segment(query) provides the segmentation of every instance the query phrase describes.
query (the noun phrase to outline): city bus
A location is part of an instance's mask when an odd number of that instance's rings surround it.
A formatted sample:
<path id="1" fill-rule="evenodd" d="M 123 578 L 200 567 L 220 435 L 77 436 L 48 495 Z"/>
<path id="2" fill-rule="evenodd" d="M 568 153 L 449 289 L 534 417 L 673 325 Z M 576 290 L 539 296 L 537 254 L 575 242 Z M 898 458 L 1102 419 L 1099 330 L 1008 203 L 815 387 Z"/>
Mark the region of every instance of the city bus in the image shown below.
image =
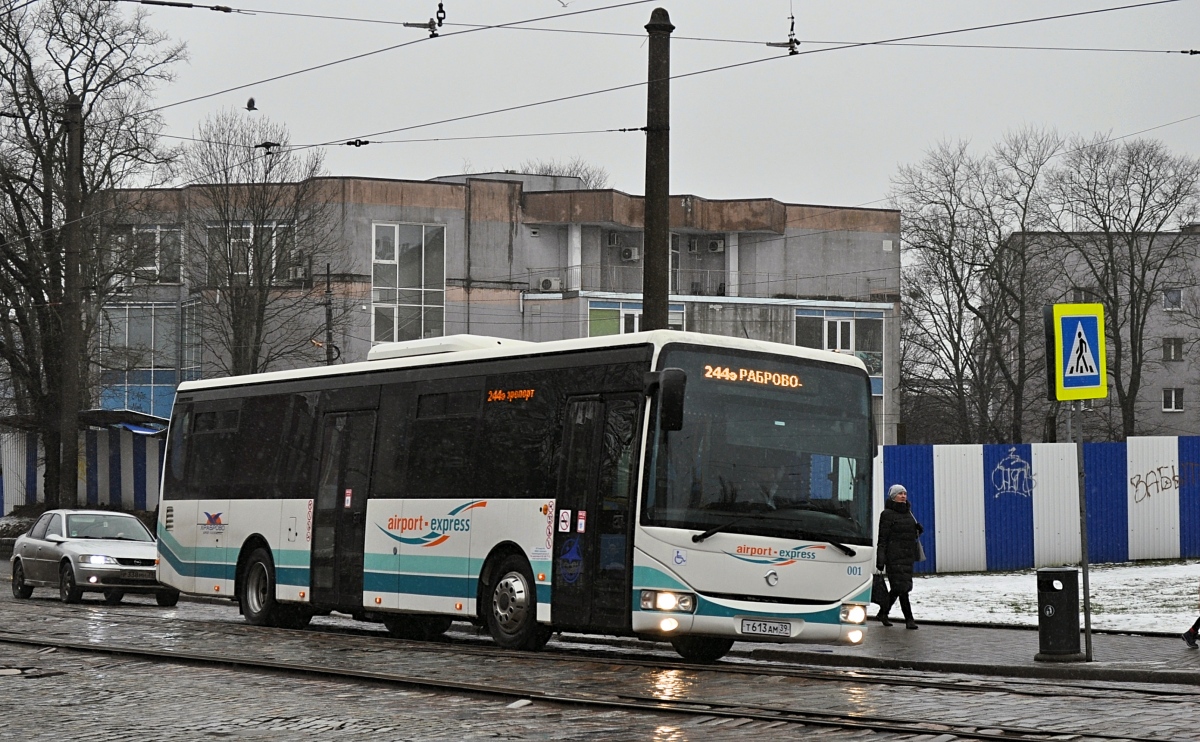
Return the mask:
<path id="1" fill-rule="evenodd" d="M 850 355 L 751 340 L 665 330 L 539 343 L 465 335 L 377 345 L 364 362 L 184 383 L 178 389 L 167 438 L 158 524 L 158 580 L 186 594 L 230 597 L 250 624 L 302 629 L 314 615 L 336 612 L 383 625 L 393 636 L 416 639 L 436 637 L 458 620 L 481 625 L 501 647 L 537 650 L 557 631 L 666 639 L 689 661 L 715 661 L 736 641 L 861 643 L 873 572 L 872 476 L 875 447 L 869 379 L 862 362 Z"/>

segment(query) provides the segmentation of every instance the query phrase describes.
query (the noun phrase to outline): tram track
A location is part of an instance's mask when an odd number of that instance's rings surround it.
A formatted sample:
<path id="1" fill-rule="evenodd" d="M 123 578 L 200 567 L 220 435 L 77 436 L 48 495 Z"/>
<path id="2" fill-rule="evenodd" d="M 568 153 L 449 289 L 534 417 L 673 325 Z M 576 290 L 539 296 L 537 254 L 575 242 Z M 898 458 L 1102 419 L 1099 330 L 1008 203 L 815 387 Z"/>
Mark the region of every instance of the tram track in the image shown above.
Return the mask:
<path id="1" fill-rule="evenodd" d="M 1130 686 L 1090 685 L 1058 680 L 989 677 L 986 682 L 972 678 L 946 680 L 915 676 L 909 671 L 854 667 L 819 669 L 801 662 L 789 663 L 777 660 L 759 660 L 735 655 L 713 664 L 698 664 L 654 653 L 664 650 L 656 643 L 621 638 L 560 635 L 541 651 L 519 654 L 523 661 L 536 662 L 600 663 L 657 670 L 701 671 L 724 674 L 784 677 L 816 681 L 950 691 L 971 694 L 1001 693 L 1038 698 L 1065 697 L 1112 700 L 1121 696 L 1157 703 L 1176 703 L 1182 700 L 1200 700 L 1200 688 L 1187 690 L 1160 685 L 1142 688 Z M 292 635 L 352 637 L 431 654 L 450 652 L 489 659 L 514 657 L 514 652 L 496 646 L 485 636 L 463 629 L 453 629 L 443 638 L 427 641 L 406 640 L 389 637 L 386 633 L 363 628 L 317 624 L 304 629 L 270 629 Z M 206 618 L 181 617 L 176 620 L 239 636 L 262 629 L 238 622 Z M 130 613 L 121 613 L 119 619 L 149 623 Z M 632 652 L 641 652 L 644 656 L 632 656 Z M 0 628 L 0 640 L 6 632 Z"/>
<path id="2" fill-rule="evenodd" d="M 0 643 L 133 658 L 144 661 L 235 668 L 244 670 L 387 684 L 444 692 L 452 692 L 604 709 L 675 714 L 696 718 L 697 723 L 715 719 L 742 720 L 785 724 L 791 726 L 908 734 L 949 734 L 962 739 L 991 740 L 1014 740 L 1063 739 L 1065 735 L 1077 740 L 1127 740 L 1131 742 L 1174 742 L 1168 738 L 992 724 L 973 724 L 851 713 L 840 713 L 698 699 L 666 699 L 627 693 L 570 692 L 513 685 L 484 684 L 365 669 L 237 656 L 219 653 L 137 647 L 122 644 L 72 641 L 48 635 L 16 635 L 12 632 L 0 630 Z M 688 666 L 692 669 L 710 670 L 710 666 Z"/>

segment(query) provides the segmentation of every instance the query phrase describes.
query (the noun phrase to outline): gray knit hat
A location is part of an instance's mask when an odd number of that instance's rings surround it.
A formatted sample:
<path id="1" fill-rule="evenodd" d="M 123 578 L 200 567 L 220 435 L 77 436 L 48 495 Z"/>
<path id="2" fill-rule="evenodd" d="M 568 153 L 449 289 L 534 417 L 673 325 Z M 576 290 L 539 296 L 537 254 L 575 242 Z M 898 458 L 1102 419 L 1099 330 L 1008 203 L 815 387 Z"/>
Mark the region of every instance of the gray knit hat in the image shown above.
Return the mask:
<path id="1" fill-rule="evenodd" d="M 906 488 L 902 485 L 898 484 L 894 484 L 889 488 L 887 496 L 889 500 L 894 500 L 897 495 L 901 493 L 907 493 Z"/>

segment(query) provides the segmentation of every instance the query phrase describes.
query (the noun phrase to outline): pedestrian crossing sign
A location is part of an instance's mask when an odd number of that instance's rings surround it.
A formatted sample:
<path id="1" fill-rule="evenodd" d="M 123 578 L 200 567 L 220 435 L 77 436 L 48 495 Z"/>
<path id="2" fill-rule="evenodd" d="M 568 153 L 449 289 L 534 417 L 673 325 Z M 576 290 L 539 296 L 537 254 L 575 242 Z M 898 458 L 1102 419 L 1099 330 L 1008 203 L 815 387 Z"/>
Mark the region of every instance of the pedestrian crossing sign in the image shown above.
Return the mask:
<path id="1" fill-rule="evenodd" d="M 1052 325 L 1053 339 L 1048 348 L 1054 355 L 1054 376 L 1055 398 L 1060 401 L 1105 398 L 1108 394 L 1106 363 L 1103 304 L 1054 304 L 1052 310 Z"/>

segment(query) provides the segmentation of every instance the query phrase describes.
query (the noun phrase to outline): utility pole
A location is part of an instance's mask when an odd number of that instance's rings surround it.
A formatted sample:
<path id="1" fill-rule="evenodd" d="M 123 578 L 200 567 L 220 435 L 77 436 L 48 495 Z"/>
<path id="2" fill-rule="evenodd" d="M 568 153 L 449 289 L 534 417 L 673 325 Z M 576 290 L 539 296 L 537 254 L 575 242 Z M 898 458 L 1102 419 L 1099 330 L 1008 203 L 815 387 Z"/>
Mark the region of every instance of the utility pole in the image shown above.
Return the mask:
<path id="1" fill-rule="evenodd" d="M 670 35 L 674 28 L 665 9 L 656 7 L 646 28 L 649 35 L 645 201 L 644 230 L 643 309 L 641 330 L 667 329 L 668 325 L 668 307 L 670 244 L 669 219 Z"/>
<path id="2" fill-rule="evenodd" d="M 61 328 L 60 455 L 59 507 L 72 507 L 78 504 L 78 416 L 80 404 L 80 374 L 82 341 L 79 258 L 81 244 L 83 207 L 82 200 L 83 136 L 82 101 L 72 93 L 66 104 L 64 123 L 67 137 L 65 185 L 65 222 L 62 232 L 64 248 L 64 283 L 62 304 L 60 308 Z"/>
<path id="3" fill-rule="evenodd" d="M 335 360 L 334 355 L 332 320 L 332 299 L 333 295 L 331 287 L 331 265 L 327 263 L 326 275 L 325 304 L 325 321 L 326 327 L 325 336 L 325 346 L 326 366 L 332 366 Z"/>

